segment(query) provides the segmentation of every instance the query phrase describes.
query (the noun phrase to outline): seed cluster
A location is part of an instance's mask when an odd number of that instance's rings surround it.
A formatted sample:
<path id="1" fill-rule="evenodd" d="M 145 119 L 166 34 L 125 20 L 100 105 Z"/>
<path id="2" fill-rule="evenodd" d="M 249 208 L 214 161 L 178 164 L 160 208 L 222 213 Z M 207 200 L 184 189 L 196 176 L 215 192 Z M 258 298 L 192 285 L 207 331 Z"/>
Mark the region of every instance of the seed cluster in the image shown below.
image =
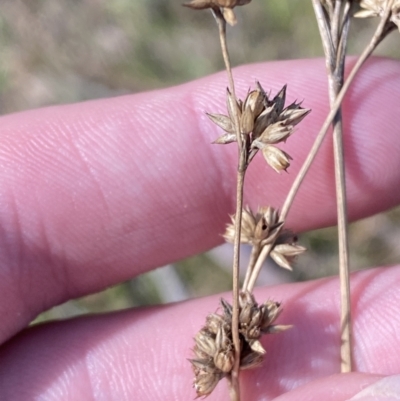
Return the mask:
<path id="1" fill-rule="evenodd" d="M 388 0 L 360 0 L 360 6 L 362 10 L 356 13 L 355 17 L 363 18 L 374 17 L 378 17 L 376 16 L 382 17 L 385 11 L 386 5 L 387 7 Z M 390 15 L 389 19 L 391 24 L 396 25 L 400 32 L 400 0 L 394 0 L 390 11 Z"/>
<path id="2" fill-rule="evenodd" d="M 205 326 L 196 334 L 194 352 L 195 358 L 190 360 L 195 375 L 194 386 L 198 397 L 209 395 L 221 379 L 229 375 L 233 368 L 235 360 L 235 355 L 232 337 L 232 306 L 225 300 L 221 298 L 222 313 L 215 313 L 207 316 Z M 268 301 L 259 306 L 250 292 L 241 292 L 239 299 L 239 335 L 241 343 L 240 369 L 249 369 L 259 366 L 262 362 L 266 352 L 259 340 L 263 334 L 274 333 L 288 329 L 291 326 L 274 325 L 272 324 L 281 312 L 281 306 L 278 302 Z"/>
<path id="3" fill-rule="evenodd" d="M 294 128 L 312 110 L 303 108 L 300 103 L 294 102 L 285 108 L 286 92 L 286 85 L 282 88 L 276 96 L 270 99 L 258 81 L 256 90 L 249 91 L 244 101 L 241 100 L 235 101 L 229 90 L 227 90 L 227 102 L 228 116 L 217 114 L 207 114 L 212 121 L 226 132 L 213 143 L 222 144 L 228 144 L 236 141 L 235 116 L 239 116 L 240 133 L 243 139 L 247 153 L 247 165 L 259 150 L 261 150 L 266 161 L 275 171 L 279 172 L 287 169 L 290 165 L 291 156 L 274 145 L 281 142 L 285 142 L 287 138 L 293 134 Z"/>
<path id="4" fill-rule="evenodd" d="M 220 10 L 226 22 L 233 26 L 237 21 L 234 13 L 233 8 L 237 6 L 242 6 L 247 4 L 251 2 L 251 0 L 190 0 L 192 1 L 182 4 L 185 6 L 194 9 L 200 10 L 209 8 L 215 11 Z"/>
<path id="5" fill-rule="evenodd" d="M 250 208 L 247 207 L 242 210 L 241 231 L 240 243 L 250 244 L 255 247 L 260 251 L 266 245 L 273 245 L 270 255 L 273 260 L 281 267 L 292 271 L 292 263 L 295 257 L 306 251 L 307 249 L 297 244 L 297 237 L 291 231 L 285 230 L 281 230 L 283 223 L 279 219 L 278 211 L 271 206 L 258 208 L 257 213 L 253 213 Z M 231 216 L 231 223 L 227 225 L 224 237 L 227 242 L 234 243 L 235 233 L 235 216 Z"/>

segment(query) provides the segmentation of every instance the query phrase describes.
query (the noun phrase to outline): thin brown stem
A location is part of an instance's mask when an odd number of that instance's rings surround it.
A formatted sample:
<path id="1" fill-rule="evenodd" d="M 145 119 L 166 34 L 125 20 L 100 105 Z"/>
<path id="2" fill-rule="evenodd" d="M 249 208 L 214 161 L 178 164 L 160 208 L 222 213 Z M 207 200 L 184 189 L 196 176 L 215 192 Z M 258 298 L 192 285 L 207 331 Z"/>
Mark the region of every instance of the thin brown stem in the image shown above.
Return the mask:
<path id="1" fill-rule="evenodd" d="M 280 214 L 280 220 L 284 222 L 292 205 L 295 197 L 310 167 L 324 140 L 329 127 L 334 119 L 351 84 L 364 63 L 387 34 L 390 30 L 387 26 L 388 18 L 390 14 L 390 10 L 393 0 L 389 0 L 384 14 L 372 38 L 358 59 L 337 96 L 335 101 L 318 134 L 311 149 L 298 173 L 286 198 Z M 261 252 L 253 270 L 247 289 L 248 291 L 252 291 L 262 266 L 266 258 L 270 252 L 273 246 L 265 246 Z"/>
<path id="2" fill-rule="evenodd" d="M 240 387 L 239 378 L 240 368 L 241 346 L 239 335 L 239 301 L 240 267 L 239 263 L 240 259 L 240 248 L 241 226 L 243 203 L 243 195 L 244 181 L 247 163 L 246 150 L 241 136 L 240 129 L 239 116 L 235 112 L 234 117 L 235 129 L 238 146 L 239 156 L 237 177 L 236 196 L 235 225 L 234 251 L 233 262 L 233 284 L 232 288 L 233 298 L 232 323 L 232 336 L 235 352 L 235 362 L 231 373 L 230 382 L 230 393 L 232 401 L 240 401 Z M 229 80 L 229 89 L 235 103 L 237 101 L 234 83 L 227 44 L 226 37 L 226 22 L 220 10 L 217 9 L 212 11 L 218 24 L 222 53 Z"/>
<path id="3" fill-rule="evenodd" d="M 333 129 L 333 140 L 335 175 L 338 233 L 339 261 L 339 271 L 341 294 L 341 373 L 351 372 L 351 311 L 349 267 L 348 226 L 346 193 L 344 159 L 343 138 L 343 123 L 341 109 L 340 107 L 332 123 Z M 332 107 L 343 83 L 344 75 L 345 52 L 350 19 L 347 11 L 349 4 L 347 0 L 344 6 L 341 0 L 335 0 L 335 11 L 331 20 L 327 21 L 325 14 L 321 15 L 322 4 L 320 0 L 312 0 L 324 49 L 328 77 L 329 95 L 330 103 Z M 342 24 L 341 14 L 342 8 L 345 19 Z"/>

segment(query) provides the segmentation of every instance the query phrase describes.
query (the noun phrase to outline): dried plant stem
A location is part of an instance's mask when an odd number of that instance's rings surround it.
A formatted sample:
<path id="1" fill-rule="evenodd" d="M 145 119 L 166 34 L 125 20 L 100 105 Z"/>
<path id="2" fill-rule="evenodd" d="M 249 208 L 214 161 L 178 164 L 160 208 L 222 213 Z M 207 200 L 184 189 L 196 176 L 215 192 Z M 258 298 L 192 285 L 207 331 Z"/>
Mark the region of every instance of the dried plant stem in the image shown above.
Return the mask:
<path id="1" fill-rule="evenodd" d="M 348 225 L 344 160 L 343 137 L 343 127 L 342 112 L 340 107 L 333 121 L 333 140 L 337 212 L 339 259 L 339 273 L 341 293 L 341 373 L 351 372 L 351 353 L 351 310 L 349 269 Z M 336 0 L 333 13 L 328 16 L 324 11 L 321 0 L 312 0 L 323 45 L 325 55 L 328 78 L 330 104 L 333 105 L 343 84 L 346 47 L 350 20 L 350 3 L 346 1 Z M 343 24 L 341 16 L 343 8 Z"/>
<path id="2" fill-rule="evenodd" d="M 238 144 L 239 156 L 237 176 L 236 197 L 235 224 L 234 254 L 233 259 L 233 280 L 232 293 L 233 297 L 232 324 L 232 336 L 235 352 L 235 360 L 230 379 L 230 395 L 232 401 L 240 401 L 240 386 L 239 379 L 240 367 L 241 345 L 239 335 L 239 307 L 240 251 L 241 223 L 242 217 L 244 180 L 247 164 L 246 153 L 240 131 L 239 115 L 235 113 L 234 118 L 236 138 Z M 235 89 L 226 38 L 226 22 L 220 10 L 213 10 L 213 14 L 217 22 L 218 27 L 222 53 L 229 80 L 229 89 L 235 103 L 237 103 Z"/>
<path id="3" fill-rule="evenodd" d="M 253 270 L 256 262 L 259 256 L 261 249 L 260 245 L 253 245 L 249 261 L 247 268 L 245 277 L 242 288 L 244 292 L 245 291 L 247 287 Z"/>
<path id="4" fill-rule="evenodd" d="M 274 245 L 275 244 L 271 243 L 263 247 L 262 251 L 261 251 L 252 271 L 251 275 L 246 287 L 245 286 L 244 290 L 251 292 L 253 291 L 255 284 L 256 281 L 262 266 L 267 256 L 268 256 L 272 249 Z"/>
<path id="5" fill-rule="evenodd" d="M 352 82 L 363 65 L 368 58 L 387 34 L 388 32 L 387 24 L 393 0 L 390 0 L 386 6 L 385 12 L 372 38 L 358 59 L 341 89 L 337 95 L 336 99 L 317 136 L 312 147 L 295 179 L 283 205 L 280 215 L 280 220 L 285 221 L 299 188 L 302 183 L 324 140 L 329 127 L 333 121 Z M 264 247 L 259 256 L 250 277 L 246 290 L 252 291 L 262 266 L 266 258 L 272 249 L 272 245 Z"/>

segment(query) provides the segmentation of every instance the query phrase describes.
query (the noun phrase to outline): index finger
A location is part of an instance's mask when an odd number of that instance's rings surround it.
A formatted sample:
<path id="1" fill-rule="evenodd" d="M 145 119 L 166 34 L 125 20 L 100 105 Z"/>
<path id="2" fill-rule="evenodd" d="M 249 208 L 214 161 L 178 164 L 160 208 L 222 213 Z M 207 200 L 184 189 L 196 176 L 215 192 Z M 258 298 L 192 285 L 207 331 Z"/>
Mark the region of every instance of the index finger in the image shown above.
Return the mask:
<path id="1" fill-rule="evenodd" d="M 209 146 L 219 133 L 204 114 L 204 110 L 224 113 L 226 74 L 218 74 L 196 82 L 165 90 L 137 95 L 31 111 L 2 118 L 0 152 L 1 208 L 0 311 L 4 317 L 0 337 L 4 339 L 20 328 L 39 312 L 67 299 L 96 291 L 150 269 L 210 248 L 220 243 L 228 213 L 232 213 L 235 189 L 236 151 L 234 146 Z M 395 190 L 400 174 L 398 153 L 400 141 L 396 131 L 400 116 L 396 112 L 399 63 L 387 60 L 373 60 L 366 66 L 349 95 L 345 112 L 349 203 L 350 214 L 354 219 L 395 205 L 400 199 L 400 192 Z M 245 203 L 279 207 L 327 111 L 327 94 L 323 61 L 304 60 L 247 66 L 235 71 L 239 96 L 243 95 L 256 79 L 275 92 L 288 82 L 288 101 L 305 98 L 304 105 L 313 109 L 313 117 L 307 119 L 285 148 L 295 159 L 288 175 L 277 175 L 267 167 L 262 159 L 257 157 L 248 172 Z M 327 141 L 295 203 L 288 224 L 296 231 L 333 223 L 335 216 L 331 143 Z M 371 118 L 379 99 L 384 99 L 386 106 Z"/>

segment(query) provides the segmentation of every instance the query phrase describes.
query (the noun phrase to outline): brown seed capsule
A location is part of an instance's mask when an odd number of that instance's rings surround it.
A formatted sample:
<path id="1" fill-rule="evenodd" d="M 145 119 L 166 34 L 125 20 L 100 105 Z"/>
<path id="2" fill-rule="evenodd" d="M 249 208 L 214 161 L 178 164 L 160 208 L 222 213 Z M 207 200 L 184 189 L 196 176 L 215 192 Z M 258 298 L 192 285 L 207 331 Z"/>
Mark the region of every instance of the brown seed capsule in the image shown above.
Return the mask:
<path id="1" fill-rule="evenodd" d="M 227 350 L 229 351 L 222 351 L 217 353 L 214 357 L 214 362 L 215 366 L 223 372 L 225 373 L 229 373 L 232 369 L 234 365 L 234 360 L 235 360 L 233 351 L 231 350 Z"/>
<path id="2" fill-rule="evenodd" d="M 241 133 L 246 135 L 250 134 L 253 130 L 254 126 L 254 118 L 253 113 L 250 107 L 246 107 L 244 111 L 241 116 L 240 121 Z"/>
<path id="3" fill-rule="evenodd" d="M 194 339 L 196 344 L 196 345 L 200 351 L 212 357 L 214 356 L 217 350 L 215 342 L 215 340 L 212 336 L 212 334 L 207 331 L 203 330 L 200 330 L 196 335 Z"/>
<path id="4" fill-rule="evenodd" d="M 264 97 L 263 93 L 259 90 L 254 90 L 250 92 L 249 93 L 246 98 L 244 104 L 244 108 L 250 108 L 253 114 L 253 119 L 255 120 L 260 114 L 263 111 L 264 107 L 264 102 L 263 104 Z"/>
<path id="5" fill-rule="evenodd" d="M 267 127 L 261 134 L 257 139 L 257 140 L 253 142 L 252 146 L 262 148 L 264 144 L 274 144 L 285 141 L 293 132 L 293 125 L 286 125 L 283 121 L 279 121 L 269 125 Z M 254 143 L 257 142 L 257 144 Z"/>
<path id="6" fill-rule="evenodd" d="M 271 145 L 267 145 L 262 148 L 263 155 L 268 164 L 277 172 L 280 173 L 283 169 L 285 172 L 290 165 L 291 156 L 285 152 Z"/>
<path id="7" fill-rule="evenodd" d="M 262 111 L 262 112 L 256 119 L 254 126 L 253 133 L 253 139 L 257 139 L 268 126 L 270 124 L 276 121 L 277 117 L 276 111 L 273 107 L 269 107 Z"/>
<path id="8" fill-rule="evenodd" d="M 232 348 L 232 342 L 230 338 L 227 334 L 223 326 L 220 326 L 218 329 L 215 340 L 217 351 L 224 351 L 228 350 Z"/>
<path id="9" fill-rule="evenodd" d="M 222 316 L 215 314 L 211 314 L 207 316 L 206 321 L 206 327 L 208 331 L 215 335 L 217 334 L 219 329 L 224 325 L 226 324 Z"/>

